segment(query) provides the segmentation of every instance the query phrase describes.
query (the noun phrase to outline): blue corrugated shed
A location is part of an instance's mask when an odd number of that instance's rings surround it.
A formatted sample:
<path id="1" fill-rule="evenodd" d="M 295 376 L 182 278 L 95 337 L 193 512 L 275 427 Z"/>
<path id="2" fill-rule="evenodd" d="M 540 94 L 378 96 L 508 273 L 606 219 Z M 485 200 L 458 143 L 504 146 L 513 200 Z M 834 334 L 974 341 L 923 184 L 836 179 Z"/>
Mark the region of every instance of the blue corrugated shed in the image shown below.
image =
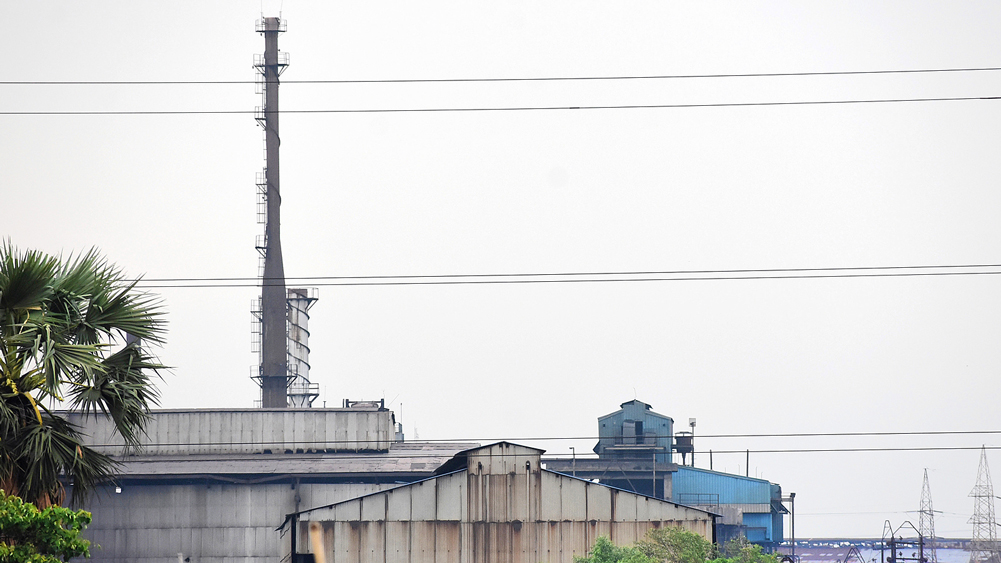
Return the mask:
<path id="1" fill-rule="evenodd" d="M 772 497 L 772 484 L 766 480 L 718 472 L 696 468 L 689 466 L 679 466 L 677 471 L 673 476 L 672 488 L 674 500 L 678 502 L 685 502 L 678 497 L 693 494 L 704 494 L 708 493 L 717 495 L 716 502 L 723 504 L 770 504 Z"/>
<path id="2" fill-rule="evenodd" d="M 696 468 L 689 466 L 679 466 L 672 477 L 672 500 L 678 503 L 705 507 L 723 514 L 722 521 L 718 523 L 718 537 L 724 540 L 742 534 L 749 540 L 762 545 L 770 550 L 783 541 L 783 515 L 787 512 L 781 501 L 781 487 L 766 480 Z"/>

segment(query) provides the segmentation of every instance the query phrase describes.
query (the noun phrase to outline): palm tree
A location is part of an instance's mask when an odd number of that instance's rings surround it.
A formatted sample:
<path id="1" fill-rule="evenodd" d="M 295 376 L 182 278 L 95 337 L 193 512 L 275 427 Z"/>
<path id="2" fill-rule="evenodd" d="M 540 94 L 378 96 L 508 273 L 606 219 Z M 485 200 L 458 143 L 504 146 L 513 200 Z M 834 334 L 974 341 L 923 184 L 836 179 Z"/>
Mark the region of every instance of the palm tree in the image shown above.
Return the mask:
<path id="1" fill-rule="evenodd" d="M 87 416 L 105 416 L 111 419 L 130 450 L 138 450 L 152 406 L 157 405 L 159 395 L 151 379 L 163 368 L 135 339 L 160 344 L 165 325 L 157 299 L 135 290 L 136 284 L 94 250 L 65 260 L 36 251 L 19 252 L 7 241 L 0 249 L 0 488 L 42 508 L 65 501 L 64 481 L 72 483 L 72 503 L 79 504 L 101 483 L 113 477 L 117 464 L 112 458 L 85 446 L 79 429 L 66 420 L 59 409 L 80 411 Z"/>

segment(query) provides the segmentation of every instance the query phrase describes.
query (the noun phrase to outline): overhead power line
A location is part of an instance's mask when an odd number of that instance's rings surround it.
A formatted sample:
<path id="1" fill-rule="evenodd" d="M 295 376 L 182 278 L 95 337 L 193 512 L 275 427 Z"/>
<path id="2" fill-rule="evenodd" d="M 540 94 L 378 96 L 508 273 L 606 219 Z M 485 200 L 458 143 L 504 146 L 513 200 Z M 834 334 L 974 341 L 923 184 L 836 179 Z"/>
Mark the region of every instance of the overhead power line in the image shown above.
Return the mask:
<path id="1" fill-rule="evenodd" d="M 742 73 L 676 74 L 636 75 L 540 77 L 426 78 L 370 79 L 282 80 L 282 84 L 372 84 L 510 82 L 577 81 L 653 80 L 674 79 L 711 79 L 734 78 L 789 77 L 913 74 L 1000 71 L 1001 67 L 955 67 L 950 68 L 861 70 L 849 71 L 778 72 Z M 0 81 L 0 85 L 212 85 L 253 84 L 254 80 L 133 80 L 111 81 L 89 80 L 76 81 L 62 80 L 42 81 L 38 80 L 30 81 Z"/>
<path id="2" fill-rule="evenodd" d="M 782 101 L 702 103 L 595 105 L 567 106 L 519 106 L 473 107 L 411 108 L 374 108 L 281 110 L 279 114 L 342 114 L 483 112 L 552 111 L 589 110 L 664 109 L 806 106 L 819 105 L 846 105 L 969 101 L 999 100 L 1001 96 L 966 96 L 962 97 L 934 97 L 878 99 Z M 256 110 L 82 110 L 71 110 L 67 111 L 0 111 L 0 115 L 17 116 L 98 116 L 121 115 L 239 115 L 258 114 Z"/>
<path id="3" fill-rule="evenodd" d="M 303 282 L 303 285 L 322 286 L 395 286 L 472 285 L 537 284 L 576 283 L 614 283 L 685 281 L 724 281 L 747 280 L 873 278 L 908 277 L 952 276 L 999 275 L 1001 271 L 954 272 L 915 272 L 843 274 L 784 275 L 728 276 L 639 277 L 635 278 L 581 278 L 559 279 L 458 279 L 432 280 L 380 281 L 331 281 Z M 165 288 L 233 288 L 270 286 L 272 283 L 257 283 L 248 281 L 241 283 L 217 283 L 199 284 L 195 283 L 155 284 L 141 282 L 136 286 L 144 289 Z"/>
<path id="4" fill-rule="evenodd" d="M 427 274 L 336 276 L 314 276 L 284 277 L 285 281 L 312 280 L 411 279 L 532 277 L 571 276 L 596 276 L 712 274 L 775 273 L 864 271 L 925 270 L 936 269 L 1001 268 L 1001 264 L 982 263 L 976 264 L 862 266 L 854 267 L 848 266 L 801 268 L 710 269 L 690 270 L 644 270 L 622 271 L 589 271 L 498 273 L 452 274 Z M 175 282 L 196 281 L 200 282 L 219 281 L 260 281 L 261 277 L 190 277 L 186 278 L 146 278 L 131 280 L 138 282 Z"/>
<path id="5" fill-rule="evenodd" d="M 885 431 L 798 433 L 706 434 L 697 436 L 699 440 L 718 438 L 806 438 L 829 437 L 894 437 L 917 436 L 955 436 L 994 435 L 1001 434 L 1001 430 L 960 430 L 958 431 Z M 307 441 L 294 440 L 234 442 L 186 442 L 152 443 L 147 445 L 153 446 L 168 447 L 197 445 L 208 446 L 245 445 L 258 445 L 262 446 L 283 445 L 288 443 L 301 444 L 366 444 L 374 441 L 370 439 L 344 439 L 334 438 L 325 440 Z M 586 440 L 599 440 L 603 437 L 596 435 L 585 435 L 581 436 L 548 436 L 504 438 L 490 437 L 413 440 L 416 442 L 438 444 L 490 443 L 502 441 L 517 442 Z M 647 434 L 646 438 L 670 438 L 674 435 L 658 434 Z M 112 447 L 119 444 L 99 444 L 105 447 Z M 979 449 L 983 446 L 970 446 L 974 449 Z"/>
<path id="6" fill-rule="evenodd" d="M 958 451 L 1001 450 L 1001 446 L 978 446 L 931 446 L 903 447 L 803 448 L 769 449 L 703 450 L 696 451 L 697 454 L 704 455 L 712 453 L 717 455 L 732 454 L 821 453 L 868 453 L 918 451 Z M 200 446 L 205 447 L 254 446 L 266 449 L 282 450 L 286 448 L 293 449 L 308 449 L 312 446 L 323 450 L 327 444 L 339 444 L 343 441 L 331 440 L 327 441 L 276 443 L 238 442 L 210 445 L 198 443 L 144 444 L 143 449 L 154 449 L 159 446 L 166 447 Z M 336 452 L 342 455 L 350 455 L 351 459 L 384 459 L 388 456 L 410 458 L 437 458 L 446 457 L 440 452 L 427 452 L 417 451 L 404 453 L 390 451 L 386 453 L 369 453 L 347 454 L 343 452 Z M 571 454 L 551 454 L 543 457 L 551 459 L 571 459 Z M 572 454 L 579 460 L 591 460 L 598 459 L 596 455 Z M 121 447 L 121 444 L 101 444 L 88 447 Z M 512 456 L 516 458 L 519 454 L 502 454 L 496 457 Z M 258 454 L 252 454 L 256 460 L 261 460 Z M 416 440 L 408 443 L 419 443 L 423 440 Z M 264 447 L 270 445 L 274 448 Z"/>

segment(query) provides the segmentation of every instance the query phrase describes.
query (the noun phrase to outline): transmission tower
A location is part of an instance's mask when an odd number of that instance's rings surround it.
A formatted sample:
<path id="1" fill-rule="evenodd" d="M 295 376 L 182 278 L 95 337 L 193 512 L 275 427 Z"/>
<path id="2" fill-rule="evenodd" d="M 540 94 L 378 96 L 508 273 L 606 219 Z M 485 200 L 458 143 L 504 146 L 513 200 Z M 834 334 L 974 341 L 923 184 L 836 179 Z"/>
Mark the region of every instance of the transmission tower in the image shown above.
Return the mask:
<path id="1" fill-rule="evenodd" d="M 927 563 L 937 563 L 937 556 L 934 521 L 934 513 L 931 495 L 927 468 L 925 468 L 920 504 L 919 534 L 924 538 L 924 542 L 926 559 Z"/>
<path id="2" fill-rule="evenodd" d="M 968 522 L 974 524 L 972 536 L 970 563 L 1001 563 L 998 552 L 993 489 L 988 466 L 985 446 L 981 455 L 976 483 L 969 496 L 974 498 L 974 514 Z"/>

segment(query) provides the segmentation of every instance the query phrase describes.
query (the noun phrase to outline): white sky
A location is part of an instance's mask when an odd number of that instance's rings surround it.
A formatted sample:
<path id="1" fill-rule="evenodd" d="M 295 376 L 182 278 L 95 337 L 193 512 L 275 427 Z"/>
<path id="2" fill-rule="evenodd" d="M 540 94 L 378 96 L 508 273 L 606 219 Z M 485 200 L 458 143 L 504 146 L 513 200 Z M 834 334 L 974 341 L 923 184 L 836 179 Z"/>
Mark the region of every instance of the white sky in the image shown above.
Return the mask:
<path id="1" fill-rule="evenodd" d="M 287 114 L 282 119 L 283 249 L 287 276 L 754 269 L 1000 263 L 997 179 L 1001 100 L 860 105 L 453 113 Z M 361 287 L 321 287 L 311 323 L 312 377 L 330 407 L 350 399 L 385 398 L 403 418 L 410 439 L 481 439 L 594 436 L 598 417 L 637 397 L 683 426 L 697 416 L 699 434 L 1001 429 L 997 406 L 1001 366 L 998 275 L 856 279 Z M 966 2 L 288 2 L 280 7 L 289 26 L 279 45 L 292 56 L 285 80 L 646 75 L 995 67 L 1001 4 Z M 261 132 L 250 114 L 162 116 L 0 116 L 0 233 L 19 247 L 70 253 L 96 246 L 129 272 L 152 278 L 251 277 L 257 273 L 254 177 L 264 164 Z M 253 54 L 264 51 L 254 20 L 280 9 L 269 2 L 7 2 L 3 80 L 253 80 Z M 1000 95 L 1001 72 L 906 75 L 521 83 L 282 86 L 282 109 L 619 105 Z M 751 471 L 797 493 L 797 536 L 881 535 L 883 520 L 916 522 L 923 468 L 929 467 L 939 535 L 968 537 L 978 450 L 946 452 L 751 454 Z M 175 368 L 162 387 L 164 407 L 247 407 L 259 394 L 250 379 L 250 288 L 161 290 L 171 327 L 161 359 Z M 0 86 L 0 111 L 91 110 L 250 110 L 260 103 L 251 83 L 219 86 Z M 699 439 L 698 450 L 1001 445 L 996 434 L 944 437 Z M 556 455 L 591 449 L 594 439 L 530 441 Z M 713 468 L 744 472 L 744 454 L 716 455 Z"/>

